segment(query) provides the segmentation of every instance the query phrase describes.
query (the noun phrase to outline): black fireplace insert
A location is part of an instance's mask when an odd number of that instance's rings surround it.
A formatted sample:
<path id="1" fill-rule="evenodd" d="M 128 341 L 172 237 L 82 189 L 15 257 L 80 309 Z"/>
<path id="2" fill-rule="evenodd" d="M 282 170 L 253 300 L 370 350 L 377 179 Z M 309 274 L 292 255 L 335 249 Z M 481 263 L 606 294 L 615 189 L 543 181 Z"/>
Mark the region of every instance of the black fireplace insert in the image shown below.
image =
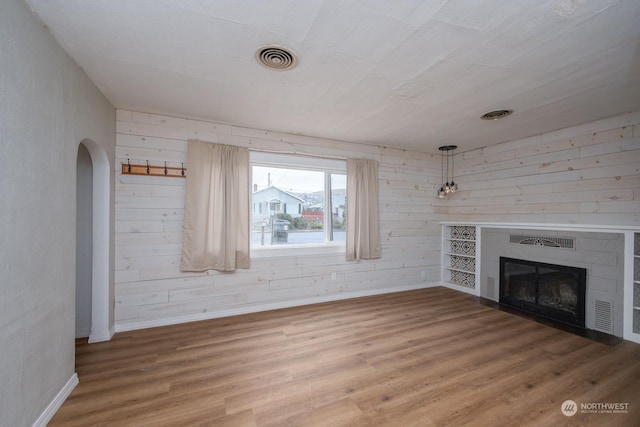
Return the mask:
<path id="1" fill-rule="evenodd" d="M 585 328 L 585 317 L 586 269 L 577 267 L 558 265 L 504 257 L 500 257 L 500 303 L 505 305 L 523 310 L 544 317 L 549 318 L 578 327 Z"/>

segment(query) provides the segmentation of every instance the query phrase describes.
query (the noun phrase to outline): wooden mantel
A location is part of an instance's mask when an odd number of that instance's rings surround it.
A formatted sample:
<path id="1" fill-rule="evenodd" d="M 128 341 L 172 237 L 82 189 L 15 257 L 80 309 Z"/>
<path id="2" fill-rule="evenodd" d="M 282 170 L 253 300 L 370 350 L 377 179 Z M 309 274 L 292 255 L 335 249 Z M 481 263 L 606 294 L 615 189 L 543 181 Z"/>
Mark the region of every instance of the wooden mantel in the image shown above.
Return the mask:
<path id="1" fill-rule="evenodd" d="M 605 225 L 595 224 L 545 223 L 522 223 L 500 222 L 476 222 L 470 221 L 466 222 L 458 221 L 453 222 L 441 222 L 440 225 L 471 225 L 483 228 L 511 228 L 558 231 L 571 231 L 594 232 L 621 233 L 628 231 L 640 232 L 640 225 L 636 226 L 630 225 Z"/>

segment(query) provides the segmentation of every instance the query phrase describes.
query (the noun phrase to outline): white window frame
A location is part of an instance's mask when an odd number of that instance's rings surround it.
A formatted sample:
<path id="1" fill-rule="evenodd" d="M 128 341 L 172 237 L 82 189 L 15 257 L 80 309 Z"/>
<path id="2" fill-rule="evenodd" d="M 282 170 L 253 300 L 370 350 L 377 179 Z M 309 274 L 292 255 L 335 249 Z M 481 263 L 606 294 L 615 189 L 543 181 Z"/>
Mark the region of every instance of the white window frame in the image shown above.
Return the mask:
<path id="1" fill-rule="evenodd" d="M 250 151 L 249 155 L 251 175 L 254 166 L 273 167 L 291 169 L 319 171 L 325 172 L 325 196 L 324 204 L 325 208 L 324 222 L 325 242 L 321 243 L 275 245 L 250 247 L 251 258 L 255 259 L 285 256 L 304 256 L 324 254 L 346 254 L 346 241 L 330 241 L 326 238 L 332 227 L 332 212 L 327 210 L 331 206 L 331 191 L 326 191 L 330 187 L 330 173 L 347 175 L 347 164 L 346 160 L 294 154 L 285 154 L 256 151 Z M 250 176 L 251 196 L 253 193 L 253 175 Z"/>

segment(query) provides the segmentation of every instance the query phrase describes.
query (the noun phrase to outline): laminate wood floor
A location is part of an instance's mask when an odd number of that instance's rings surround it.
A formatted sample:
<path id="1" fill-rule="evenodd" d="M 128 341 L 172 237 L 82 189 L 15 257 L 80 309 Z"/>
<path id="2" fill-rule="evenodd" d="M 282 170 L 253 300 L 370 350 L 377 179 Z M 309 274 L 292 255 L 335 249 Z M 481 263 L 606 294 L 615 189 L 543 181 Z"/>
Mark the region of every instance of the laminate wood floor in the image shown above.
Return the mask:
<path id="1" fill-rule="evenodd" d="M 559 426 L 564 425 L 625 426 L 640 425 L 640 345 L 629 342 L 606 345 L 482 305 L 470 296 L 443 287 L 390 294 L 116 334 L 110 342 L 91 344 L 77 342 L 77 371 L 80 383 L 50 422 L 50 426 L 455 426 Z M 620 403 L 627 407 L 627 413 L 582 413 L 581 404 Z M 561 413 L 561 404 L 568 399 L 577 402 L 577 413 L 570 418 Z"/>

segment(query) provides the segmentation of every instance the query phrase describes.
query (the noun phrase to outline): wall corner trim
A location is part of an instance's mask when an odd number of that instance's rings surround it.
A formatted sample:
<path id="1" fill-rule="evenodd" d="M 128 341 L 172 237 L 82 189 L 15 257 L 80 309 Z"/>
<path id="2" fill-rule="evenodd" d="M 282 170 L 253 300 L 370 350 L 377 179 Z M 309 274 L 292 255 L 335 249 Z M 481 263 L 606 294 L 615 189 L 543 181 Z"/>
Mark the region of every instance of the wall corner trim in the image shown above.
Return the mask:
<path id="1" fill-rule="evenodd" d="M 45 409 L 34 423 L 32 427 L 46 427 L 49 422 L 71 393 L 75 387 L 79 384 L 77 373 L 74 373 Z"/>
<path id="2" fill-rule="evenodd" d="M 113 326 L 109 329 L 98 333 L 93 333 L 89 336 L 88 343 L 94 343 L 106 341 L 112 340 L 111 339 L 115 333 L 115 326 Z"/>

